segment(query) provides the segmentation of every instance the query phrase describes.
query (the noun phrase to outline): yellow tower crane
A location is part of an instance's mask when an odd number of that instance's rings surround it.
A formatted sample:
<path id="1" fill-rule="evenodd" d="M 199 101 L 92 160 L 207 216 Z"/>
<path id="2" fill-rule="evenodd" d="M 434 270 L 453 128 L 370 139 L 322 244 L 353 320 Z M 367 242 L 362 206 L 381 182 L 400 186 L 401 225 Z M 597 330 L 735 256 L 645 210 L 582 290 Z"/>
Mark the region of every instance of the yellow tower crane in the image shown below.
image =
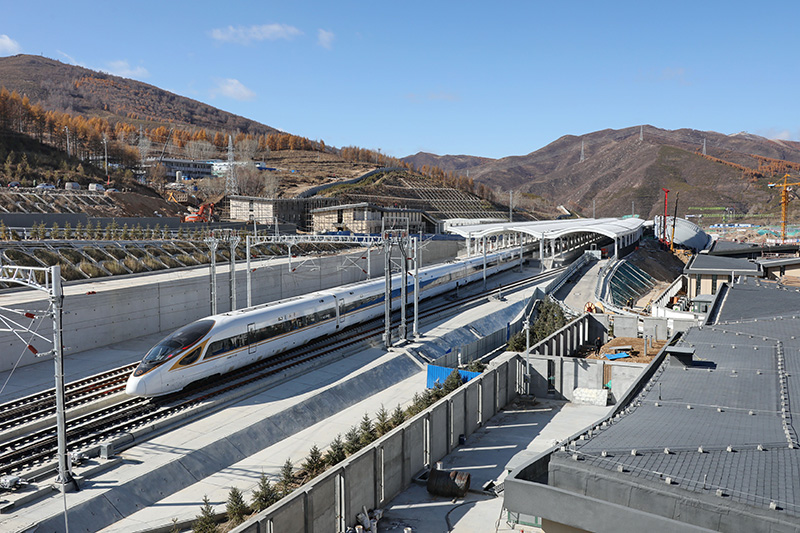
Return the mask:
<path id="1" fill-rule="evenodd" d="M 787 212 L 788 204 L 790 200 L 788 193 L 792 191 L 792 187 L 800 186 L 800 182 L 792 183 L 787 183 L 790 176 L 788 172 L 784 177 L 783 183 L 769 183 L 768 187 L 772 188 L 779 187 L 781 188 L 781 198 L 780 202 L 781 206 L 781 243 L 785 242 L 786 238 Z"/>

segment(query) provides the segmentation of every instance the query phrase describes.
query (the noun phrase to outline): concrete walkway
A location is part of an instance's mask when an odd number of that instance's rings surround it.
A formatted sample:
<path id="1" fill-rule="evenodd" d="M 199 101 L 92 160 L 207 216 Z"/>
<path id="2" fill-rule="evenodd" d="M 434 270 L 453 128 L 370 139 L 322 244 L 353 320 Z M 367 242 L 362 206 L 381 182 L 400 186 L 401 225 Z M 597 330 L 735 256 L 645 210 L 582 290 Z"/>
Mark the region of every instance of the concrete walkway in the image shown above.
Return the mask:
<path id="1" fill-rule="evenodd" d="M 563 302 L 577 313 L 583 313 L 587 302 L 596 303 L 595 290 L 601 269 L 608 264 L 608 260 L 602 260 L 587 264 L 555 293 L 554 297 Z"/>
<path id="2" fill-rule="evenodd" d="M 542 400 L 532 404 L 515 402 L 491 419 L 487 425 L 470 436 L 465 443 L 442 460 L 444 470 L 470 473 L 471 478 L 470 491 L 465 498 L 456 500 L 428 494 L 425 486 L 414 484 L 394 499 L 386 509 L 378 529 L 382 533 L 403 531 L 404 527 L 411 527 L 414 533 L 447 533 L 530 532 L 538 529 L 514 524 L 504 510 L 502 492 L 496 497 L 477 493 L 485 483 L 491 481 L 498 487 L 512 469 L 604 417 L 612 407 L 578 406 L 563 401 Z"/>

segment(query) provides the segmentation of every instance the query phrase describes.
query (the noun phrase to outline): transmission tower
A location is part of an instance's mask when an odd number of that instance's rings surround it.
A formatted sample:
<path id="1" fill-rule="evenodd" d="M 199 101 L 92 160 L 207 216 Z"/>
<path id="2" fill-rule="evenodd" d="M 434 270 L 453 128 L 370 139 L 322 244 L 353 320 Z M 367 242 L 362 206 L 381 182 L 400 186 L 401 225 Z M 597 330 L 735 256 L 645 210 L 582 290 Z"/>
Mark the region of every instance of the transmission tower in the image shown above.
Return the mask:
<path id="1" fill-rule="evenodd" d="M 235 171 L 235 161 L 232 137 L 229 134 L 228 153 L 228 170 L 226 180 L 225 193 L 229 196 L 238 194 L 238 184 Z"/>

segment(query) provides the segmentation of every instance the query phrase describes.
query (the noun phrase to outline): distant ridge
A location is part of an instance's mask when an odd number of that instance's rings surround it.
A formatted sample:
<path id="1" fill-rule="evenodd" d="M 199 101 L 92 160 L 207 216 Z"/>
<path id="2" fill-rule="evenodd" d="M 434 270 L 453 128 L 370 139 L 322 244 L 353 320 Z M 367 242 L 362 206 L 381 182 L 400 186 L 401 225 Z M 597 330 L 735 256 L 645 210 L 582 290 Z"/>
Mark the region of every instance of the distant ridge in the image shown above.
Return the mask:
<path id="1" fill-rule="evenodd" d="M 607 129 L 579 136 L 566 135 L 540 149 L 526 155 L 490 160 L 460 156 L 413 155 L 403 159 L 417 166 L 422 161 L 436 161 L 439 168 L 453 168 L 475 180 L 502 191 L 513 190 L 540 196 L 587 216 L 592 216 L 593 204 L 597 216 L 620 216 L 634 212 L 648 218 L 663 211 L 663 187 L 680 194 L 678 212 L 682 217 L 690 206 L 728 206 L 737 213 L 763 214 L 776 212 L 777 193 L 765 186 L 773 177 L 791 169 L 800 170 L 800 142 L 773 140 L 744 132 L 730 135 L 690 129 L 666 130 L 646 125 L 616 130 Z M 704 139 L 707 157 L 702 155 Z M 581 145 L 585 156 L 581 162 Z"/>

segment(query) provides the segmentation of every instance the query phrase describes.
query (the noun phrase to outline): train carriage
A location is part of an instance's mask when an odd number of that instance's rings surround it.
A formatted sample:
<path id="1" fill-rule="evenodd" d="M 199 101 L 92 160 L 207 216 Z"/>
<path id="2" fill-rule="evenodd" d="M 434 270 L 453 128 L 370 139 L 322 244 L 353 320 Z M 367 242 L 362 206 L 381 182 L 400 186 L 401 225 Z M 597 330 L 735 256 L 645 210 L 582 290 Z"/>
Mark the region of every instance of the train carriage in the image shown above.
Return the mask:
<path id="1" fill-rule="evenodd" d="M 382 315 L 385 309 L 385 280 L 376 279 L 212 316 L 194 322 L 169 335 L 150 350 L 128 380 L 126 391 L 131 396 L 157 396 L 177 391 L 196 381 L 220 375 L 257 361 L 271 357 L 335 332 L 341 328 L 364 322 Z M 446 292 L 482 278 L 484 259 L 479 257 L 430 267 L 420 271 L 420 297 L 425 298 Z M 488 254 L 486 261 L 486 274 L 490 275 L 512 266 L 513 252 Z M 392 309 L 400 309 L 402 274 L 392 278 Z M 406 279 L 409 300 L 413 298 L 413 275 Z"/>

